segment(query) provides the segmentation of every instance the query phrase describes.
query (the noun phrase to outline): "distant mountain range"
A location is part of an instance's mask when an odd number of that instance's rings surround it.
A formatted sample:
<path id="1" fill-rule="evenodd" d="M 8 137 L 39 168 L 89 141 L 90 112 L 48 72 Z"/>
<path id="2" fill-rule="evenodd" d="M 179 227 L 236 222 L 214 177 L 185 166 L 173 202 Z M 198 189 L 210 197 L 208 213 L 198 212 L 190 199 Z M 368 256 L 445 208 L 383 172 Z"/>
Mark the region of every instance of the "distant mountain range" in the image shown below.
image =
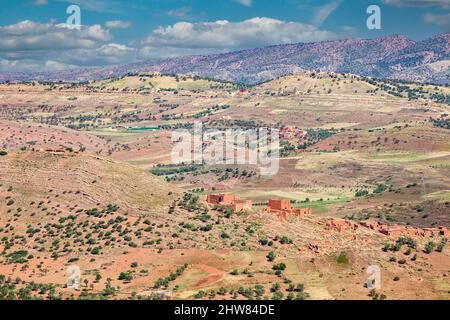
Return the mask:
<path id="1" fill-rule="evenodd" d="M 162 60 L 154 60 L 122 65 L 48 72 L 28 73 L 0 73 L 0 82 L 11 81 L 78 81 L 97 80 L 113 77 L 118 77 L 129 73 L 150 72 L 159 72 L 167 74 L 192 75 L 248 84 L 256 84 L 298 71 L 305 70 L 318 70 L 330 72 L 349 73 L 371 77 L 399 79 L 440 84 L 450 84 L 450 33 L 445 33 L 425 40 L 416 42 L 403 36 L 397 35 L 373 39 L 351 39 L 309 43 L 279 45 L 220 54 L 179 57 Z"/>

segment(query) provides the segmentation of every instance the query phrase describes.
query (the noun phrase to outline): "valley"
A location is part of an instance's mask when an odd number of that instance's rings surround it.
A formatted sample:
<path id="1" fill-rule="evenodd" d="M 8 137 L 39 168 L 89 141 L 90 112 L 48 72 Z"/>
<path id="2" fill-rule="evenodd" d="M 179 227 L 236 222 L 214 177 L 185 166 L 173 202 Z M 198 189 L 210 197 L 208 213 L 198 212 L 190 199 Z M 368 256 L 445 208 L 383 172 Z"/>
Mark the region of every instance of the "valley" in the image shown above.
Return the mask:
<path id="1" fill-rule="evenodd" d="M 301 70 L 260 84 L 246 85 L 197 77 L 145 72 L 96 81 L 67 83 L 43 83 L 37 82 L 0 84 L 0 278 L 0 297 L 59 299 L 428 299 L 450 299 L 450 158 L 449 103 L 450 89 L 446 86 L 376 79 L 352 74 Z M 179 129 L 191 131 L 199 120 L 205 129 L 225 130 L 230 129 L 248 130 L 266 127 L 280 130 L 279 171 L 273 176 L 263 176 L 257 166 L 245 164 L 172 163 L 171 153 L 174 147 L 173 132 Z M 283 217 L 265 210 L 269 199 L 287 199 L 293 208 L 312 208 L 312 215 Z M 207 204 L 206 197 L 210 194 L 232 195 L 253 203 L 252 209 L 235 212 L 224 206 Z M 67 267 L 77 265 L 81 271 L 81 289 L 75 290 L 66 287 Z M 381 290 L 367 288 L 367 267 L 377 264 L 381 271 Z"/>

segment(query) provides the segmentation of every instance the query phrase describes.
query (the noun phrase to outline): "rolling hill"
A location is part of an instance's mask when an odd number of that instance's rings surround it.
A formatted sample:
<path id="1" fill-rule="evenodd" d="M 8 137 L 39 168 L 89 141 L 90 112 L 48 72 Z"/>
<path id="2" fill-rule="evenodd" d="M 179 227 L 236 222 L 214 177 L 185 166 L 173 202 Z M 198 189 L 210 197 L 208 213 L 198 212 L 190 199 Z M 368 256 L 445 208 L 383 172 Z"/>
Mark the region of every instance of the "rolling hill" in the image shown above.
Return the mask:
<path id="1" fill-rule="evenodd" d="M 3 198 L 0 204 L 0 212 L 4 213 L 16 206 L 26 208 L 23 214 L 32 214 L 32 210 L 53 213 L 60 215 L 65 212 L 74 212 L 79 209 L 90 209 L 110 205 L 118 206 L 121 211 L 132 214 L 155 213 L 162 213 L 176 196 L 178 190 L 144 171 L 125 164 L 87 154 L 56 154 L 49 152 L 13 152 L 0 159 L 0 177 L 3 188 L 9 188 L 9 199 L 15 202 L 9 206 Z M 29 203 L 36 203 L 36 209 Z"/>

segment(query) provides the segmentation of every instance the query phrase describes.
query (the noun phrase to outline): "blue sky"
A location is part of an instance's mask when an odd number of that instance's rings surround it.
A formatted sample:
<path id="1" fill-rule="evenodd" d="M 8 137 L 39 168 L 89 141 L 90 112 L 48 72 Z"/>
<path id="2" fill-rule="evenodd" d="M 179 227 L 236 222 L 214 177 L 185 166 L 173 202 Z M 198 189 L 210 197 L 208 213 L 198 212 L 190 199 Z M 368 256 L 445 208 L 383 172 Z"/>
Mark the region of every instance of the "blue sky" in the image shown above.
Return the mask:
<path id="1" fill-rule="evenodd" d="M 415 40 L 419 40 L 448 31 L 450 26 L 450 0 L 137 0 L 133 1 L 111 0 L 17 0 L 1 2 L 2 12 L 0 16 L 0 71 L 32 71 L 61 69 L 71 67 L 115 64 L 183 55 L 216 53 L 275 44 L 329 40 L 345 38 L 371 38 L 395 34 L 401 34 Z M 382 30 L 369 30 L 366 26 L 366 9 L 371 4 L 379 5 L 382 13 Z M 74 30 L 63 27 L 67 19 L 66 9 L 71 4 L 77 4 L 81 9 L 81 29 Z"/>

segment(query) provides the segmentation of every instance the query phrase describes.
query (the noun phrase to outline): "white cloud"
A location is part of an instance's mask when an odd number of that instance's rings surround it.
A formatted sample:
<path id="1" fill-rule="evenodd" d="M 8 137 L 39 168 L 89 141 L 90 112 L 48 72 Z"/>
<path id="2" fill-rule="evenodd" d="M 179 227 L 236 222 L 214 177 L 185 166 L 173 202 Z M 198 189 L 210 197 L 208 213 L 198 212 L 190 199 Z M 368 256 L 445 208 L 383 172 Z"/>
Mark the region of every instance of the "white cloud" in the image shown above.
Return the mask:
<path id="1" fill-rule="evenodd" d="M 318 8 L 316 12 L 314 17 L 313 22 L 315 26 L 321 26 L 326 19 L 339 7 L 342 1 L 340 0 L 336 0 Z"/>
<path id="2" fill-rule="evenodd" d="M 44 70 L 63 70 L 71 68 L 76 68 L 77 66 L 75 65 L 67 64 L 52 60 L 49 60 L 45 62 L 45 65 Z"/>
<path id="3" fill-rule="evenodd" d="M 119 12 L 121 11 L 121 7 L 120 3 L 114 0 L 55 0 L 61 2 L 66 2 L 70 4 L 75 4 L 80 6 L 81 10 L 86 10 L 98 12 Z"/>
<path id="4" fill-rule="evenodd" d="M 383 0 L 384 3 L 390 5 L 400 6 L 405 7 L 422 7 L 433 6 L 445 8 L 450 8 L 450 1 L 448 0 Z"/>
<path id="5" fill-rule="evenodd" d="M 115 20 L 111 20 L 106 22 L 105 26 L 110 29 L 126 29 L 128 28 L 133 24 L 129 21 Z"/>
<path id="6" fill-rule="evenodd" d="M 58 50 L 76 48 L 92 48 L 96 46 L 98 42 L 110 41 L 111 37 L 110 32 L 99 25 L 86 26 L 82 26 L 80 30 L 76 29 L 71 29 L 67 24 L 59 24 L 49 23 L 43 24 L 34 22 L 29 20 L 25 20 L 16 24 L 2 27 L 0 27 L 0 52 L 6 52 L 13 51 L 18 52 L 22 51 L 43 50 L 49 49 L 54 50 Z"/>
<path id="7" fill-rule="evenodd" d="M 76 65 L 65 64 L 54 60 L 40 61 L 32 59 L 16 60 L 9 60 L 0 58 L 0 71 L 13 72 L 29 72 L 34 70 L 43 71 L 49 71 L 62 70 L 72 68 L 76 68 Z"/>
<path id="8" fill-rule="evenodd" d="M 44 6 L 48 5 L 48 0 L 35 0 L 34 5 L 39 6 Z"/>
<path id="9" fill-rule="evenodd" d="M 252 4 L 253 0 L 234 0 L 237 2 L 245 6 L 250 7 Z"/>
<path id="10" fill-rule="evenodd" d="M 111 64 L 128 63 L 134 61 L 134 54 L 136 51 L 136 49 L 128 47 L 124 45 L 113 43 L 108 43 L 94 49 L 80 49 L 70 52 L 65 52 L 62 57 L 64 61 L 69 61 L 74 64 L 90 66 Z"/>
<path id="11" fill-rule="evenodd" d="M 448 32 L 450 29 L 450 13 L 446 14 L 438 15 L 427 13 L 422 16 L 423 21 L 429 24 L 433 24 L 438 26 L 442 28 L 443 30 Z"/>
<path id="12" fill-rule="evenodd" d="M 184 7 L 173 10 L 170 10 L 168 13 L 169 16 L 176 18 L 185 18 L 187 17 L 191 10 L 191 8 L 189 7 Z"/>
<path id="13" fill-rule="evenodd" d="M 289 22 L 267 18 L 253 18 L 240 22 L 230 22 L 226 20 L 222 20 L 213 22 L 191 23 L 187 22 L 179 22 L 173 25 L 165 27 L 159 27 L 149 34 L 143 43 L 145 46 L 153 48 L 172 50 L 173 48 L 177 48 L 181 55 L 187 49 L 199 49 L 199 51 L 222 51 L 222 49 L 230 50 L 250 48 L 279 44 L 317 41 L 335 38 L 335 34 L 329 31 L 319 30 L 316 26 L 295 22 Z M 145 51 L 149 52 L 151 51 L 148 47 Z"/>
<path id="14" fill-rule="evenodd" d="M 67 24 L 41 23 L 26 20 L 16 24 L 0 27 L 0 71 L 33 71 L 61 69 L 65 66 L 90 66 L 117 63 L 126 63 L 133 57 L 135 49 L 120 44 L 110 43 L 112 36 L 109 30 L 99 25 L 83 26 L 79 29 L 71 29 Z"/>

